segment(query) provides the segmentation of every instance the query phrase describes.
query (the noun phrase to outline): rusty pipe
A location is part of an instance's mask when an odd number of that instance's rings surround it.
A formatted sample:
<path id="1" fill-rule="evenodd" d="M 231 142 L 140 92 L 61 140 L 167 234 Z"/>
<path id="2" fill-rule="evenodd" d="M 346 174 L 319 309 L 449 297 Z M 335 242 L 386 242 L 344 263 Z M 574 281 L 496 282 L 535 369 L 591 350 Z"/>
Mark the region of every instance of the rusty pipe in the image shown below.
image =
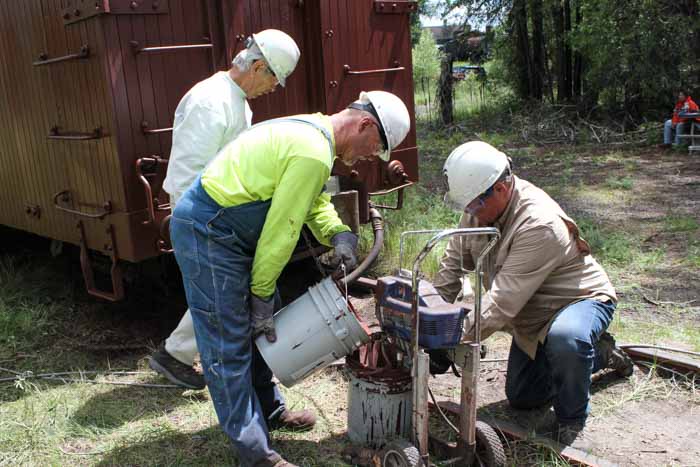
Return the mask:
<path id="1" fill-rule="evenodd" d="M 351 272 L 344 280 L 346 285 L 354 282 L 371 266 L 378 256 L 383 246 L 384 240 L 384 225 L 383 218 L 378 209 L 371 207 L 369 211 L 370 219 L 372 223 L 374 238 L 374 243 L 369 253 L 356 269 Z M 339 280 L 342 284 L 343 279 Z"/>

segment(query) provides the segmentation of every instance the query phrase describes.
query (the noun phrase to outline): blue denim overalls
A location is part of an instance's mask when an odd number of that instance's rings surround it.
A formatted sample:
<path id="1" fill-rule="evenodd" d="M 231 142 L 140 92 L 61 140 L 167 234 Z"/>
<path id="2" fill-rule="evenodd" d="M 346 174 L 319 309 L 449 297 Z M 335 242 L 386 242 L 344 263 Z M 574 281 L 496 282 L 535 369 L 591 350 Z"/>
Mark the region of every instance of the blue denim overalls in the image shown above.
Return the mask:
<path id="1" fill-rule="evenodd" d="M 251 466 L 264 459 L 278 459 L 278 455 L 270 446 L 267 422 L 272 421 L 284 411 L 284 401 L 278 388 L 272 381 L 271 371 L 260 355 L 252 340 L 249 305 L 251 270 L 258 240 L 272 201 L 256 201 L 224 209 L 208 195 L 202 186 L 200 176 L 184 194 L 177 204 L 170 223 L 172 245 L 181 271 L 188 303 L 191 311 L 204 374 L 220 424 L 235 445 L 242 466 Z M 306 120 L 286 118 L 262 123 L 290 120 L 312 125 L 324 134 L 332 148 L 332 140 L 326 129 Z"/>

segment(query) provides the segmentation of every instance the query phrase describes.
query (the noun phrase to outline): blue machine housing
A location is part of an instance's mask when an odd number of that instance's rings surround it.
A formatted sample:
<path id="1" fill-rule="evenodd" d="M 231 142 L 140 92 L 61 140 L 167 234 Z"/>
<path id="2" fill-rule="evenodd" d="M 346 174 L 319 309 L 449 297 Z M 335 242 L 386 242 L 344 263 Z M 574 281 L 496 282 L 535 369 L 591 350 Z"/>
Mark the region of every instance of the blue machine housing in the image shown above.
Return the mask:
<path id="1" fill-rule="evenodd" d="M 419 320 L 419 345 L 426 349 L 440 349 L 451 348 L 457 345 L 461 340 L 464 317 L 469 310 L 461 306 L 447 303 L 442 299 L 429 282 L 421 281 L 419 288 L 418 306 Z M 388 334 L 409 342 L 411 338 L 411 315 L 413 291 L 411 281 L 398 277 L 390 276 L 379 279 L 380 292 L 378 303 L 379 318 L 384 331 Z"/>

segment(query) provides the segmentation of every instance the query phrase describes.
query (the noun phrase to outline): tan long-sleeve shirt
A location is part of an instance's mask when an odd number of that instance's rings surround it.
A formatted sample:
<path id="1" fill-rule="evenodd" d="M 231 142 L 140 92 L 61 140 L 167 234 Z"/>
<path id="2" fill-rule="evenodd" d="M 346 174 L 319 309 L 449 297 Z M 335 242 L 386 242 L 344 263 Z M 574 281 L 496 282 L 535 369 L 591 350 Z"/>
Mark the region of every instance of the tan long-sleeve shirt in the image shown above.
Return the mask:
<path id="1" fill-rule="evenodd" d="M 566 215 L 558 204 L 543 191 L 527 181 L 514 177 L 513 194 L 504 212 L 494 225 L 501 233 L 500 239 L 484 262 L 484 286 L 486 291 L 482 299 L 481 337 L 484 339 L 499 330 L 511 332 L 518 346 L 534 359 L 538 343 L 543 343 L 553 319 L 564 306 L 583 299 L 617 300 L 615 291 L 605 271 L 591 255 L 589 245 L 580 237 L 578 228 L 574 221 Z M 480 237 L 455 237 L 448 244 L 434 286 L 448 302 L 453 302 L 462 289 L 461 281 L 465 270 L 473 270 L 479 253 L 486 245 L 488 239 Z M 478 227 L 477 218 L 465 213 L 460 221 L 460 227 Z M 474 317 L 471 313 L 467 330 L 473 326 Z"/>

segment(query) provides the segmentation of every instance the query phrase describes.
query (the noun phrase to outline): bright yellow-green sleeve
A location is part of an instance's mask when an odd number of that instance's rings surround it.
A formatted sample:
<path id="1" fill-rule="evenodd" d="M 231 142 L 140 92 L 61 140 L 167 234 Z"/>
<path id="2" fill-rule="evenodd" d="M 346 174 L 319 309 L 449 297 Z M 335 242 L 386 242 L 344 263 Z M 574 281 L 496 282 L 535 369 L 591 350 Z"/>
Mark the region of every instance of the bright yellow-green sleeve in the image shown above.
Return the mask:
<path id="1" fill-rule="evenodd" d="M 335 218 L 328 213 L 326 203 L 317 200 L 330 174 L 328 166 L 318 160 L 306 157 L 291 157 L 288 161 L 279 182 L 275 188 L 270 207 L 257 246 L 253 263 L 251 281 L 251 292 L 260 297 L 268 297 L 273 295 L 277 280 L 282 270 L 288 262 L 298 241 L 303 224 L 311 217 L 314 224 L 313 229 L 326 234 L 332 232 L 339 220 L 336 213 Z M 313 210 L 316 215 L 310 215 Z"/>
<path id="2" fill-rule="evenodd" d="M 330 240 L 337 233 L 351 230 L 349 226 L 344 225 L 331 201 L 330 195 L 324 192 L 317 197 L 306 219 L 306 223 L 316 239 L 322 244 L 326 246 L 331 246 Z"/>

